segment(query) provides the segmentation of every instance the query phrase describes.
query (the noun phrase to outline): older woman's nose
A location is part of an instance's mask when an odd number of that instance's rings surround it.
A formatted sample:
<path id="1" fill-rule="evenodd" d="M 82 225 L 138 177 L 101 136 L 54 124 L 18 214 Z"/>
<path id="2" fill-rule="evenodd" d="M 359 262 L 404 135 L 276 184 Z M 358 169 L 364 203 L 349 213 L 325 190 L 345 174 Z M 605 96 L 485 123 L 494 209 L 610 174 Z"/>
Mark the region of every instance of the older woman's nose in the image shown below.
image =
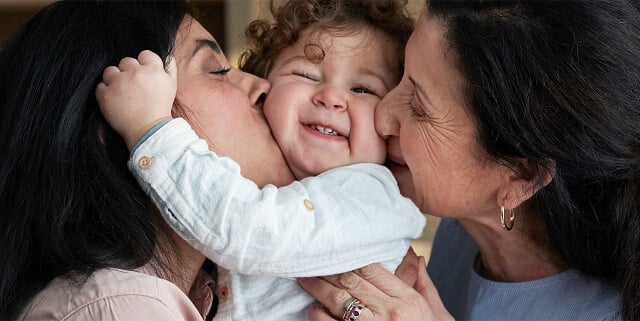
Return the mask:
<path id="1" fill-rule="evenodd" d="M 399 104 L 399 97 L 393 98 L 395 89 L 388 93 L 378 104 L 376 107 L 375 116 L 375 127 L 379 135 L 385 139 L 391 136 L 397 136 L 400 128 L 400 124 L 397 113 L 401 111 L 393 107 Z"/>

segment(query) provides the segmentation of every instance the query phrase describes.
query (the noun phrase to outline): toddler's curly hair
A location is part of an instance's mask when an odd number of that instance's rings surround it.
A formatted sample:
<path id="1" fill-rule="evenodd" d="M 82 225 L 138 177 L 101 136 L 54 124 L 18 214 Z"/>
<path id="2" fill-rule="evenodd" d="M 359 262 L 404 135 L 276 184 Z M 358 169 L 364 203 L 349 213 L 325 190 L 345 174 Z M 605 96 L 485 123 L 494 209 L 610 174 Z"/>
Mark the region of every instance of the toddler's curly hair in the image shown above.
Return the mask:
<path id="1" fill-rule="evenodd" d="M 337 36 L 346 35 L 366 27 L 379 29 L 388 35 L 392 42 L 388 44 L 397 57 L 398 75 L 402 75 L 404 60 L 404 48 L 414 26 L 414 21 L 406 9 L 407 0 L 289 0 L 283 1 L 271 0 L 270 7 L 274 21 L 256 20 L 250 23 L 245 32 L 249 48 L 241 55 L 239 63 L 240 69 L 261 77 L 267 77 L 274 61 L 284 49 L 297 41 L 301 32 L 311 27 L 313 33 L 326 33 Z M 319 63 L 325 56 L 323 44 L 317 43 L 308 43 L 305 48 L 305 56 L 312 62 Z"/>

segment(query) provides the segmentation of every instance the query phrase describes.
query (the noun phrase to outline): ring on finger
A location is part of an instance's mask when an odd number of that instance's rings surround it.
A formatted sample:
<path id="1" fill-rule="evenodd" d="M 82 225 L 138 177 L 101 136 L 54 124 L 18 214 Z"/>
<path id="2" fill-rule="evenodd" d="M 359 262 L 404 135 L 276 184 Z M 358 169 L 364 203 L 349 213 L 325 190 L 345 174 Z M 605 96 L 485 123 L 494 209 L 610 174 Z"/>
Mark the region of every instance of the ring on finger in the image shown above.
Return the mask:
<path id="1" fill-rule="evenodd" d="M 347 300 L 344 306 L 344 311 L 342 317 L 342 321 L 353 321 L 357 320 L 360 316 L 362 312 L 362 310 L 366 307 L 356 298 L 352 297 Z"/>

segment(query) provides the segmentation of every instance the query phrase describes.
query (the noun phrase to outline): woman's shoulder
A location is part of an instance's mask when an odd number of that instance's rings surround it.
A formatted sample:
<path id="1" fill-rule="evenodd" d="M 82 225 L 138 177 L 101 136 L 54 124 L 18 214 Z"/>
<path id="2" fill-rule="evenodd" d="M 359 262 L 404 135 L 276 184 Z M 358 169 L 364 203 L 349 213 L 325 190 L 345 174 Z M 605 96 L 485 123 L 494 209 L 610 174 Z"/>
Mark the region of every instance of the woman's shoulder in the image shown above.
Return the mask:
<path id="1" fill-rule="evenodd" d="M 429 274 L 435 274 L 442 273 L 443 278 L 450 280 L 451 268 L 456 267 L 458 273 L 465 274 L 471 270 L 473 262 L 479 252 L 479 249 L 475 242 L 456 219 L 448 218 L 441 218 L 432 244 L 431 257 L 429 261 Z"/>
<path id="2" fill-rule="evenodd" d="M 33 299 L 22 318 L 24 320 L 123 320 L 127 319 L 146 320 L 201 320 L 201 317 L 187 296 L 173 283 L 155 276 L 139 272 L 109 268 L 105 268 L 95 272 L 88 277 L 60 277 L 55 279 Z"/>
<path id="3" fill-rule="evenodd" d="M 573 269 L 541 279 L 524 282 L 496 282 L 482 278 L 476 271 L 479 250 L 472 238 L 455 219 L 442 219 L 435 237 L 428 271 L 447 309 L 458 319 L 480 320 L 493 319 L 542 320 L 616 320 L 620 319 L 620 290 L 606 281 L 585 275 Z M 495 306 L 505 307 L 500 309 Z"/>
<path id="4" fill-rule="evenodd" d="M 621 291 L 616 286 L 605 280 L 586 275 L 576 269 L 571 269 L 556 275 L 539 281 L 541 289 L 540 294 L 544 293 L 548 297 L 545 299 L 548 303 L 549 312 L 555 309 L 562 311 L 568 310 L 578 319 L 603 320 L 620 320 L 622 316 L 621 313 Z"/>
<path id="5" fill-rule="evenodd" d="M 621 320 L 620 290 L 613 285 L 603 280 L 585 275 L 575 269 L 571 269 L 543 279 L 524 282 L 504 283 L 483 279 L 477 275 L 472 276 L 472 280 L 467 293 L 467 300 L 466 305 L 470 307 L 468 312 L 471 319 L 484 319 L 495 315 L 495 311 L 490 307 L 490 303 L 498 303 L 510 307 L 502 311 L 504 316 L 510 319 L 533 320 Z"/>

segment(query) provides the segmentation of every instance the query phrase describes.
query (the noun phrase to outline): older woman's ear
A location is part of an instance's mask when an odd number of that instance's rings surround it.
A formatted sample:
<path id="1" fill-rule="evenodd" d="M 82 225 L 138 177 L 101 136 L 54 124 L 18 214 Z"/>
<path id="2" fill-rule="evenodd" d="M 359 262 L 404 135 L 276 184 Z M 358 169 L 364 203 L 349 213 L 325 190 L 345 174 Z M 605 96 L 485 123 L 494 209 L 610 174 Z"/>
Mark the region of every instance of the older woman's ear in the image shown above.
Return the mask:
<path id="1" fill-rule="evenodd" d="M 525 159 L 520 159 L 515 167 L 510 167 L 509 174 L 505 175 L 505 180 L 498 192 L 497 199 L 497 203 L 499 207 L 504 207 L 505 210 L 512 210 L 520 206 L 529 199 L 541 189 L 549 184 L 555 176 L 555 162 L 551 160 L 544 162 L 539 162 L 535 163 Z"/>

